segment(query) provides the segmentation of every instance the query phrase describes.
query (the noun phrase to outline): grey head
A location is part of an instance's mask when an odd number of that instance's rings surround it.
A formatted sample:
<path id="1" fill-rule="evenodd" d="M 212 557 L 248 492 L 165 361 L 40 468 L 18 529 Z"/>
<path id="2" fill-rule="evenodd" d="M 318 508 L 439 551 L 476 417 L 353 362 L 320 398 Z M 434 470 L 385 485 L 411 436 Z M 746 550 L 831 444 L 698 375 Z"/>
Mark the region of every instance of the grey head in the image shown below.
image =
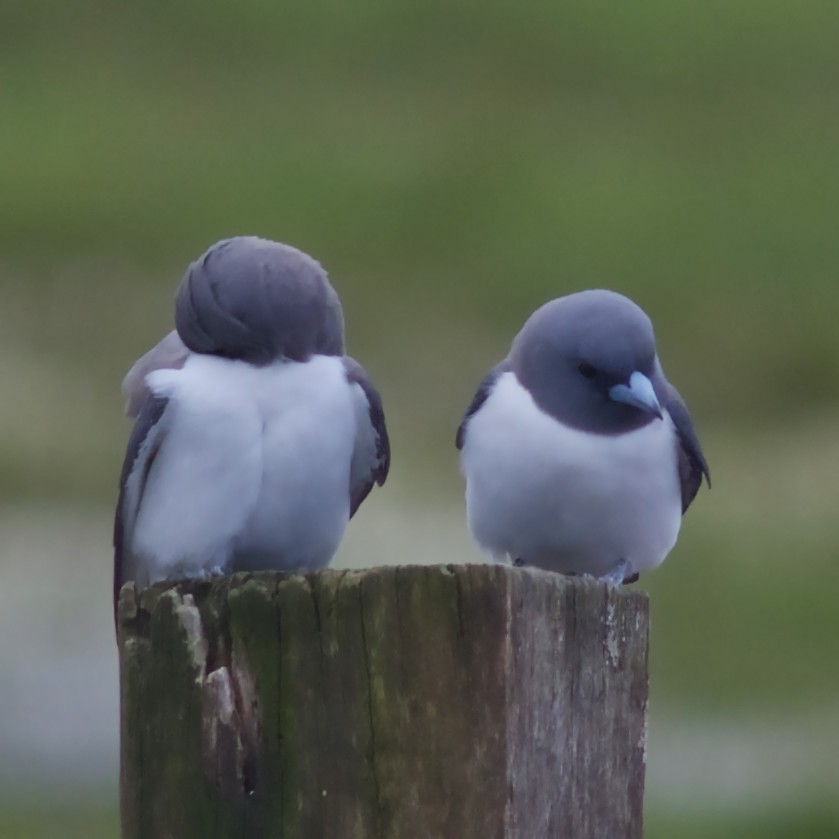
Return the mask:
<path id="1" fill-rule="evenodd" d="M 341 356 L 344 351 L 344 325 L 340 301 L 320 263 L 291 246 L 252 236 L 240 236 L 218 242 L 190 265 L 176 293 L 175 318 L 177 331 L 186 347 L 195 352 L 218 355 L 263 366 L 279 358 L 303 362 L 314 354 Z"/>
<path id="2" fill-rule="evenodd" d="M 663 378 L 657 357 L 652 323 L 642 309 L 623 295 L 605 290 L 588 290 L 553 300 L 536 310 L 515 338 L 508 360 L 511 369 L 542 410 L 570 427 L 599 434 L 618 434 L 637 429 L 662 417 L 662 410 L 656 393 Z"/>

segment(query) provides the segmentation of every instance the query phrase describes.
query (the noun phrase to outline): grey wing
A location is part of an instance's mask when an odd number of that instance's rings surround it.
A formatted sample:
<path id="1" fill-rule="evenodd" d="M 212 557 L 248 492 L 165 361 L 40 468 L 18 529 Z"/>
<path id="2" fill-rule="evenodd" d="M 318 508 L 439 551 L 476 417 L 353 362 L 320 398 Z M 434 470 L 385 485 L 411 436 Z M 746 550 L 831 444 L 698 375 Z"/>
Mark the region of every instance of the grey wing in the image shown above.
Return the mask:
<path id="1" fill-rule="evenodd" d="M 350 473 L 350 517 L 352 517 L 370 492 L 374 484 L 383 485 L 388 474 L 390 463 L 390 447 L 381 398 L 361 365 L 348 356 L 344 356 L 343 361 L 348 381 L 353 388 L 353 397 L 357 421 L 357 429 Z"/>
<path id="2" fill-rule="evenodd" d="M 130 550 L 135 523 L 150 471 L 161 445 L 165 431 L 165 414 L 169 399 L 149 395 L 142 404 L 130 436 L 120 478 L 120 488 L 114 523 L 114 561 L 113 590 L 115 618 L 120 589 L 125 582 L 137 579 L 138 573 L 137 560 Z"/>
<path id="3" fill-rule="evenodd" d="M 462 449 L 465 442 L 467 427 L 470 419 L 481 407 L 487 399 L 499 377 L 510 369 L 509 363 L 505 360 L 494 367 L 482 380 L 458 428 L 456 436 L 456 446 L 458 450 Z"/>
<path id="4" fill-rule="evenodd" d="M 121 388 L 126 401 L 125 412 L 130 417 L 137 417 L 149 395 L 149 391 L 145 381 L 148 374 L 155 370 L 163 368 L 182 368 L 190 352 L 174 329 L 157 344 L 134 363 L 124 378 Z"/>
<path id="5" fill-rule="evenodd" d="M 711 484 L 709 468 L 704 456 L 687 407 L 679 392 L 667 380 L 662 380 L 660 400 L 672 418 L 678 437 L 678 464 L 681 489 L 683 513 L 687 510 L 698 492 L 704 477 L 710 489 Z"/>

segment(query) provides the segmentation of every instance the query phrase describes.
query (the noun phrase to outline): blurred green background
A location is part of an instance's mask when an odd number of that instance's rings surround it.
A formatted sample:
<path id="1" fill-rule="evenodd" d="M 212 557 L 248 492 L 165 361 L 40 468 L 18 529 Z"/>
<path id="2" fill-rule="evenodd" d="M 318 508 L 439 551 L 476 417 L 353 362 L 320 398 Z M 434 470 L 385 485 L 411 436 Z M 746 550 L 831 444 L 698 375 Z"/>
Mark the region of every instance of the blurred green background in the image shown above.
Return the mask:
<path id="1" fill-rule="evenodd" d="M 838 472 L 839 462 L 839 4 L 766 0 L 568 4 L 539 0 L 513 4 L 407 0 L 270 4 L 256 0 L 180 0 L 132 4 L 9 1 L 0 6 L 0 393 L 0 837 L 116 837 L 117 684 L 110 606 L 110 513 L 127 434 L 118 383 L 132 361 L 171 328 L 173 291 L 187 263 L 218 238 L 250 232 L 295 244 L 324 263 L 344 301 L 350 352 L 363 362 L 383 392 L 394 448 L 393 477 L 353 521 L 339 564 L 475 560 L 466 530 L 453 433 L 477 383 L 532 310 L 547 299 L 584 287 L 606 286 L 632 296 L 653 318 L 666 371 L 689 402 L 711 465 L 715 488 L 698 496 L 667 565 L 641 582 L 652 596 L 652 687 L 645 836 L 650 838 L 839 836 Z"/>

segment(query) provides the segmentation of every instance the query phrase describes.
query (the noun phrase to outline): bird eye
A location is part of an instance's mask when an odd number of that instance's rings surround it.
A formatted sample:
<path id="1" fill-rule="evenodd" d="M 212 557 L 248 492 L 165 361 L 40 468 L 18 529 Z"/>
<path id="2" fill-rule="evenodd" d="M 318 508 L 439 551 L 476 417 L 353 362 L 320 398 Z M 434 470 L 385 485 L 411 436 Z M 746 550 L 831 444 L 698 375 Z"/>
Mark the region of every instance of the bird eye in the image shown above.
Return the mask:
<path id="1" fill-rule="evenodd" d="M 578 365 L 578 370 L 585 378 L 592 379 L 596 376 L 597 372 L 595 367 L 588 363 L 583 362 Z"/>

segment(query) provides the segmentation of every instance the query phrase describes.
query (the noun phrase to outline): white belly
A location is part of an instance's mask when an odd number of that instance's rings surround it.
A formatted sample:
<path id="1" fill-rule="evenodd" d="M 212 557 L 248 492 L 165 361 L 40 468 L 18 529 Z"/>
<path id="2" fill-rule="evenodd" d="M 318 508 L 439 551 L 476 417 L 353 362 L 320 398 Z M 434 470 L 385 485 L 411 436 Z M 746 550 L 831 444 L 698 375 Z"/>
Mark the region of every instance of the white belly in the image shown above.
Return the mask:
<path id="1" fill-rule="evenodd" d="M 285 569 L 317 569 L 327 564 L 337 549 L 349 517 L 349 472 L 354 444 L 356 421 L 342 362 L 339 358 L 316 356 L 306 363 L 277 363 L 259 368 L 236 361 L 194 354 L 181 370 L 158 370 L 147 378 L 154 392 L 171 400 L 164 416 L 164 441 L 151 469 L 134 530 L 133 549 L 148 568 L 150 580 L 228 570 Z"/>
<path id="2" fill-rule="evenodd" d="M 507 557 L 565 573 L 607 574 L 620 560 L 628 560 L 636 572 L 658 566 L 675 544 L 681 521 L 681 501 L 674 430 L 668 415 L 636 431 L 617 436 L 595 435 L 568 428 L 542 412 L 511 372 L 502 375 L 487 400 L 470 420 L 460 462 L 467 482 L 466 496 L 469 527 L 478 543 L 499 559 Z"/>

